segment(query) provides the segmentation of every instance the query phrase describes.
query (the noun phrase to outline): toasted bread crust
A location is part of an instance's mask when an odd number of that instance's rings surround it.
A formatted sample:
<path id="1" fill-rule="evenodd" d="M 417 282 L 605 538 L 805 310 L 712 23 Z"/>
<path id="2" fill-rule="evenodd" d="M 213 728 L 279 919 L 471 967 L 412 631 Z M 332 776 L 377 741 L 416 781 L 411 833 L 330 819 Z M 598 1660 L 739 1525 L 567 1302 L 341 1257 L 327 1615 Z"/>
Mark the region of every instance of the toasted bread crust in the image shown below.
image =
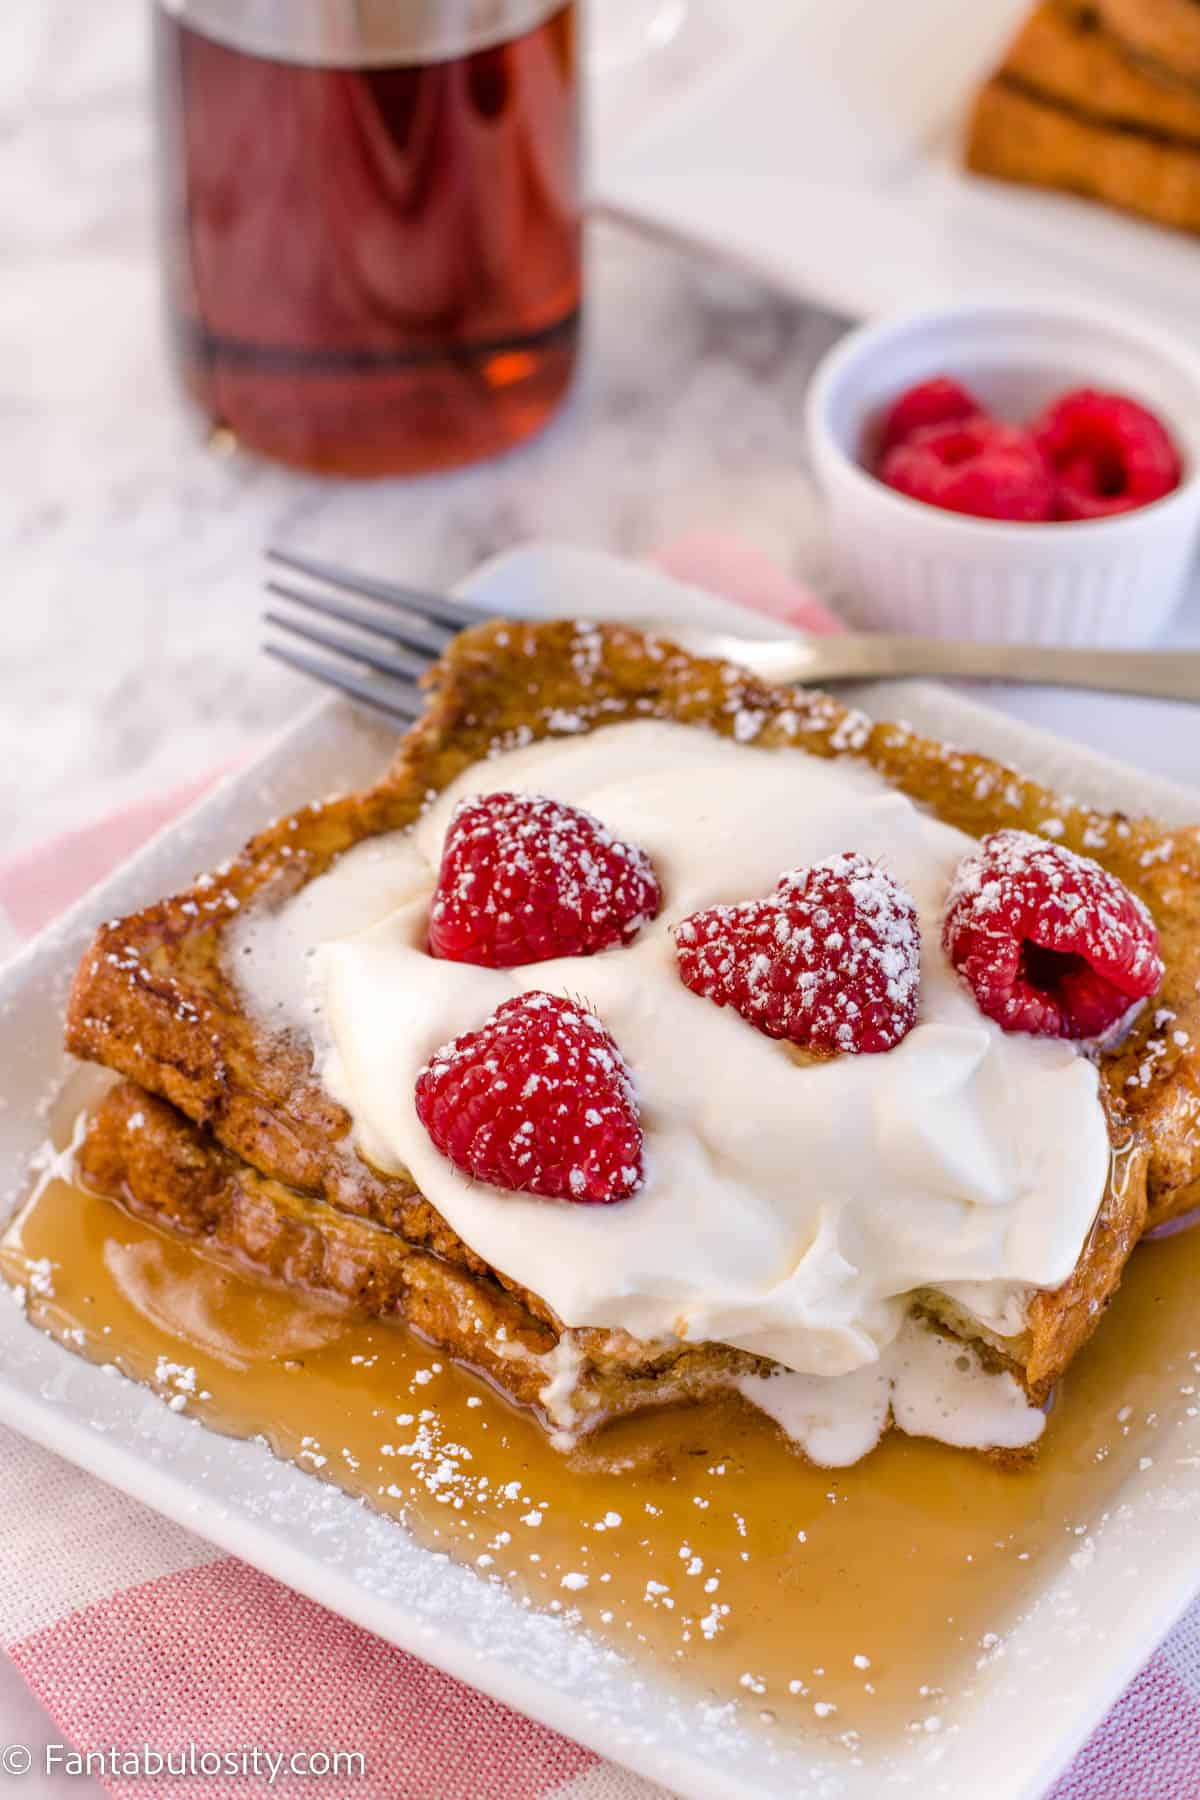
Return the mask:
<path id="1" fill-rule="evenodd" d="M 1024 21 L 997 70 L 975 98 L 966 135 L 965 160 L 973 171 L 1013 181 L 1069 191 L 1192 233 L 1200 229 L 1200 87 L 1157 54 L 1153 24 L 1177 13 L 1175 26 L 1193 28 L 1200 51 L 1200 0 L 1164 0 L 1148 6 L 1137 0 L 1043 0 Z M 1149 28 L 1138 36 L 1128 34 L 1134 20 Z"/>
<path id="2" fill-rule="evenodd" d="M 643 1343 L 621 1332 L 587 1328 L 564 1333 L 490 1275 L 474 1272 L 405 1241 L 399 1234 L 348 1214 L 258 1173 L 168 1104 L 126 1081 L 109 1090 L 92 1113 L 77 1155 L 77 1176 L 83 1186 L 239 1271 L 292 1289 L 344 1301 L 361 1315 L 402 1322 L 485 1376 L 510 1399 L 539 1413 L 548 1423 L 581 1434 L 622 1414 L 702 1399 L 726 1388 L 740 1375 L 765 1371 L 770 1365 L 748 1353 L 720 1344 Z M 564 1365 L 573 1380 L 547 1411 L 547 1388 Z M 554 1360 L 561 1344 L 567 1364 Z"/>
<path id="3" fill-rule="evenodd" d="M 344 1300 L 367 1316 L 400 1320 L 486 1375 L 515 1402 L 544 1412 L 541 1395 L 550 1377 L 545 1359 L 566 1339 L 576 1376 L 566 1408 L 573 1428 L 581 1432 L 622 1413 L 705 1398 L 744 1374 L 768 1372 L 769 1362 L 721 1343 L 645 1343 L 620 1330 L 582 1328 L 566 1331 L 537 1298 L 406 1241 L 399 1234 L 351 1215 L 261 1174 L 168 1104 L 125 1080 L 110 1090 L 91 1114 L 76 1163 L 82 1186 L 238 1269 L 300 1291 Z M 936 1330 L 973 1340 L 988 1364 L 1011 1371 L 1034 1400 L 1042 1401 L 1108 1306 L 1145 1220 L 1145 1153 L 1132 1148 L 1104 1200 L 1077 1268 L 1062 1289 L 1033 1298 L 1027 1332 L 1014 1341 L 984 1335 L 932 1293 L 922 1295 L 917 1309 Z"/>
<path id="4" fill-rule="evenodd" d="M 1099 1058 L 1112 1139 L 1123 1155 L 1123 1179 L 1112 1184 L 1072 1278 L 1057 1292 L 1037 1295 L 1019 1345 L 992 1345 L 1040 1400 L 1099 1319 L 1144 1224 L 1149 1191 L 1155 1219 L 1165 1218 L 1200 1172 L 1195 1044 L 1200 1044 L 1200 836 L 1071 804 L 995 762 L 922 738 L 904 725 L 874 724 L 824 695 L 771 688 L 726 663 L 708 662 L 620 626 L 481 626 L 458 639 L 432 676 L 432 705 L 377 786 L 276 821 L 229 864 L 184 893 L 102 929 L 80 967 L 68 1012 L 67 1048 L 117 1069 L 206 1128 L 189 1139 L 166 1108 L 157 1121 L 157 1163 L 133 1164 L 128 1131 L 108 1129 L 108 1164 L 92 1138 L 87 1179 L 161 1222 L 247 1256 L 252 1225 L 264 1247 L 260 1267 L 325 1291 L 345 1292 L 368 1250 L 393 1236 L 404 1243 L 366 1286 L 449 1349 L 462 1291 L 502 1295 L 533 1331 L 560 1340 L 561 1325 L 544 1302 L 480 1260 L 406 1178 L 379 1174 L 354 1152 L 349 1116 L 319 1087 L 307 1042 L 265 1033 L 247 1014 L 223 960 L 224 929 L 244 905 L 279 905 L 357 841 L 410 826 L 429 797 L 494 748 L 656 715 L 763 746 L 796 745 L 822 758 L 858 756 L 922 806 L 974 836 L 1011 825 L 1048 833 L 1118 874 L 1155 913 L 1168 973 L 1158 1004 L 1147 1009 L 1119 1050 Z M 580 1367 L 585 1421 L 710 1390 L 753 1361 L 722 1345 L 640 1345 L 620 1332 L 569 1333 L 573 1355 L 588 1345 Z M 451 1299 L 440 1324 L 414 1272 L 427 1265 L 442 1270 Z M 504 1360 L 492 1378 L 523 1404 L 537 1404 L 528 1378 Z"/>
<path id="5" fill-rule="evenodd" d="M 1143 61 L 1133 60 L 1103 24 L 1093 6 L 1082 0 L 1044 0 L 1025 20 L 996 71 L 1047 102 L 1056 102 L 1114 126 L 1142 129 L 1154 137 L 1200 146 L 1200 87 L 1167 79 Z"/>
<path id="6" fill-rule="evenodd" d="M 250 903 L 277 906 L 329 866 L 341 852 L 367 837 L 409 827 L 430 796 L 495 748 L 648 716 L 670 718 L 768 749 L 791 744 L 823 758 L 857 756 L 933 815 L 975 837 L 1009 826 L 1040 832 L 1101 863 L 1143 899 L 1156 919 L 1167 971 L 1163 987 L 1117 1050 L 1099 1057 L 1117 1137 L 1129 1129 L 1148 1143 L 1152 1221 L 1169 1214 L 1174 1197 L 1200 1176 L 1200 834 L 1080 806 L 990 759 L 922 737 L 906 725 L 872 722 L 823 694 L 771 687 L 729 664 L 704 660 L 622 626 L 485 625 L 463 634 L 431 676 L 431 704 L 377 787 L 298 812 L 271 825 L 216 874 L 134 916 L 102 926 L 80 965 L 68 1007 L 67 1048 L 165 1096 L 262 1171 L 394 1229 L 442 1254 L 454 1252 L 452 1236 L 408 1182 L 374 1172 L 348 1147 L 349 1117 L 319 1087 L 306 1043 L 263 1033 L 248 1016 L 223 963 L 222 936 L 233 914 Z"/>
<path id="7" fill-rule="evenodd" d="M 1146 58 L 1186 80 L 1200 82 L 1200 5 L 1197 0 L 1092 0 L 1095 10 L 1105 27 L 1135 56 Z"/>
<path id="8" fill-rule="evenodd" d="M 1200 232 L 1200 149 L 1157 140 L 1063 109 L 1001 75 L 988 83 L 977 97 L 970 121 L 966 152 L 967 165 L 976 173 L 1067 192 L 1145 217 L 1163 225 L 1191 233 Z"/>

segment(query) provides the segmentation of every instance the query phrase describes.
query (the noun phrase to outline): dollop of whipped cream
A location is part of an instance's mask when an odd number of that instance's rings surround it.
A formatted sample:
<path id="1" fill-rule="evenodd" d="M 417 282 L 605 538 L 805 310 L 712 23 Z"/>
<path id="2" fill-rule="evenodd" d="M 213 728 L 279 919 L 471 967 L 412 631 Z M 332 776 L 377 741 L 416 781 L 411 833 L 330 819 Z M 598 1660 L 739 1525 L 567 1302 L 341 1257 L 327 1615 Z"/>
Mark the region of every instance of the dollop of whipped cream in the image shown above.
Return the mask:
<path id="1" fill-rule="evenodd" d="M 1072 1270 L 1104 1192 L 1110 1152 L 1095 1067 L 1066 1042 L 1005 1034 L 980 1013 L 940 949 L 946 888 L 972 840 L 921 812 L 863 765 L 817 759 L 798 749 L 762 750 L 677 724 L 641 720 L 505 752 L 464 772 L 410 832 L 359 846 L 276 916 L 252 917 L 241 926 L 236 970 L 250 1001 L 271 1023 L 301 1025 L 315 1036 L 324 1084 L 351 1112 L 360 1148 L 383 1171 L 406 1169 L 464 1242 L 507 1276 L 543 1297 L 567 1326 L 620 1327 L 642 1339 L 721 1340 L 806 1375 L 841 1376 L 876 1364 L 899 1336 L 917 1290 L 939 1291 L 993 1333 L 1020 1332 L 1031 1289 L 1057 1286 Z M 645 1133 L 646 1182 L 628 1202 L 601 1207 L 547 1201 L 470 1182 L 433 1148 L 412 1099 L 418 1070 L 442 1043 L 478 1025 L 509 995 L 533 988 L 583 1000 L 614 1035 L 633 1075 Z M 770 894 L 782 873 L 850 848 L 879 860 L 914 898 L 922 931 L 921 999 L 916 1026 L 891 1052 L 809 1062 L 681 983 L 670 928 L 696 909 Z M 425 950 L 428 914 L 448 819 L 461 797 L 500 790 L 539 793 L 585 808 L 652 857 L 665 897 L 661 914 L 630 947 L 500 971 L 430 959 Z"/>
<path id="2" fill-rule="evenodd" d="M 773 1419 L 809 1460 L 823 1467 L 845 1467 L 863 1459 L 879 1442 L 891 1419 L 905 1435 L 928 1437 L 962 1448 L 1025 1451 L 1040 1438 L 1046 1424 L 1044 1412 L 1031 1405 L 1011 1373 L 986 1369 L 973 1347 L 937 1333 L 910 1316 L 876 1362 L 841 1376 L 815 1376 L 782 1370 L 741 1376 L 736 1384 L 741 1395 Z"/>

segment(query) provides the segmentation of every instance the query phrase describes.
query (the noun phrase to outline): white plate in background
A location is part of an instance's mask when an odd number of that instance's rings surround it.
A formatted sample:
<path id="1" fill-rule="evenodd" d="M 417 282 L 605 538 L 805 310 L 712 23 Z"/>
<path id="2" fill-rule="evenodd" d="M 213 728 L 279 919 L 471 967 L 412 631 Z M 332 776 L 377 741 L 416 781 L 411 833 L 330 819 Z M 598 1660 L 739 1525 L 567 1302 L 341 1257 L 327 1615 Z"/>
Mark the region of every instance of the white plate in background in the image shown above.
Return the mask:
<path id="1" fill-rule="evenodd" d="M 1200 242 L 1083 200 L 966 175 L 957 154 L 969 98 L 1029 5 L 1026 0 L 795 0 L 771 30 L 758 12 L 736 47 L 705 66 L 685 91 L 669 94 L 624 145 L 606 136 L 594 174 L 591 197 L 598 206 L 705 246 L 833 310 L 854 317 L 996 291 L 1060 300 L 1087 297 L 1137 309 L 1148 320 L 1194 335 L 1200 287 Z"/>
<path id="2" fill-rule="evenodd" d="M 404 1529 L 253 1444 L 221 1437 L 172 1412 L 148 1390 L 88 1365 L 30 1326 L 17 1308 L 0 1297 L 0 1420 L 326 1606 L 527 1714 L 694 1800 L 786 1800 L 818 1792 L 826 1800 L 880 1800 L 892 1792 L 919 1793 L 927 1800 L 1035 1800 L 1159 1642 L 1200 1583 L 1200 1416 L 1171 1426 L 1152 1467 L 1130 1479 L 1072 1567 L 1070 1538 L 1027 1614 L 1006 1633 L 1005 1652 L 975 1676 L 973 1697 L 945 1707 L 946 1728 L 938 1737 L 902 1736 L 862 1749 L 859 1762 L 763 1729 L 751 1705 L 740 1730 L 706 1725 L 696 1702 L 668 1681 L 622 1662 L 559 1616 L 524 1611 L 502 1587 L 413 1543 Z M 60 1044 L 62 1011 L 76 962 L 97 921 L 136 908 L 231 852 L 269 815 L 377 774 L 395 738 L 331 699 L 304 716 L 255 763 L 225 781 L 0 973 L 0 1192 L 9 1211 L 26 1193 L 29 1161 L 46 1131 L 47 1105 L 69 1069 Z M 1041 779 L 1092 800 L 1179 821 L 1200 815 L 1200 796 L 1023 727 L 938 689 L 904 684 L 870 691 L 873 708 L 992 754 L 1020 761 Z M 486 564 L 467 589 L 488 610 L 535 616 L 561 613 L 564 594 L 577 612 L 678 617 L 727 627 L 730 609 L 649 572 L 598 554 L 532 546 Z"/>

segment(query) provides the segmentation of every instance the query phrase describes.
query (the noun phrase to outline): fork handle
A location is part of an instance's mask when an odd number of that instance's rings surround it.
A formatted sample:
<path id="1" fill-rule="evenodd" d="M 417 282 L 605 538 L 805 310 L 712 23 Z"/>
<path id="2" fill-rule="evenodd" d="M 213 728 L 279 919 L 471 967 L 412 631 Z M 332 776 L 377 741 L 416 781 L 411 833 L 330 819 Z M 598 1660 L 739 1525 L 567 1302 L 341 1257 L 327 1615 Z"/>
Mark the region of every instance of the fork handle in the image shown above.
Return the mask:
<path id="1" fill-rule="evenodd" d="M 1020 684 L 1044 684 L 1200 703 L 1200 651 L 1097 649 L 867 635 L 839 635 L 770 646 L 778 655 L 778 668 L 772 666 L 768 678 L 781 681 L 832 681 L 921 676 L 999 680 Z"/>

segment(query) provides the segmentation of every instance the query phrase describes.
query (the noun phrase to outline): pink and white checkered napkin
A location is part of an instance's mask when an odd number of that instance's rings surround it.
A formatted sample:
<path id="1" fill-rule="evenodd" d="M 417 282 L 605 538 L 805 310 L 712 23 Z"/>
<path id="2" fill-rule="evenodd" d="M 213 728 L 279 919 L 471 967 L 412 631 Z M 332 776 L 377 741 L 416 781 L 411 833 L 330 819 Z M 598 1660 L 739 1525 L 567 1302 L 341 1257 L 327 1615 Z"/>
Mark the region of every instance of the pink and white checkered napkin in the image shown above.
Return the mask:
<path id="1" fill-rule="evenodd" d="M 197 1747 L 362 1752 L 367 1772 L 345 1790 L 362 1800 L 652 1800 L 663 1791 L 450 1678 L 252 1569 L 9 1431 L 0 1430 L 0 1503 L 4 1528 L 0 1562 L 0 1642 L 69 1742 L 84 1750 L 149 1744 L 163 1753 Z M 1052 1800 L 1194 1800 L 1200 1793 L 1200 1605 L 1152 1658 L 1053 1790 Z M 20 936 L 37 930 L 202 790 L 204 780 L 0 867 L 0 913 Z M 837 620 L 763 558 L 730 541 L 696 533 L 658 559 L 674 574 L 812 631 L 838 629 Z M 311 1779 L 197 1776 L 186 1780 L 188 1800 L 298 1800 L 314 1791 Z M 183 1789 L 170 1777 L 103 1781 L 123 1800 L 179 1800 Z"/>

